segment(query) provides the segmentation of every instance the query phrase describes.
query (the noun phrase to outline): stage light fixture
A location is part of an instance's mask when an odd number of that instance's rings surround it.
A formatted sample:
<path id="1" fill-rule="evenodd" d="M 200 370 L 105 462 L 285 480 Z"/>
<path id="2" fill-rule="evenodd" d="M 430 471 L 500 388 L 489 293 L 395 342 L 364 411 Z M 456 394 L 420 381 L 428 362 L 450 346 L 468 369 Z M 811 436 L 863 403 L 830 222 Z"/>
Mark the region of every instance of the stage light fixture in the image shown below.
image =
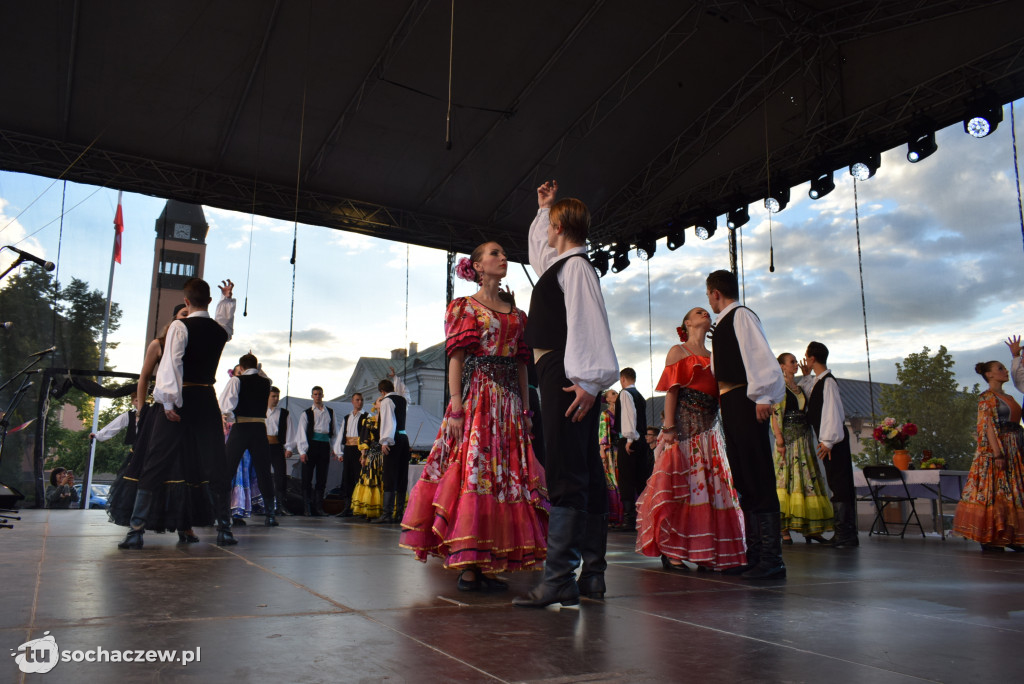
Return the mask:
<path id="1" fill-rule="evenodd" d="M 600 277 L 604 277 L 607 273 L 609 266 L 609 260 L 610 256 L 606 250 L 599 249 L 590 254 L 590 260 L 595 269 Z"/>
<path id="2" fill-rule="evenodd" d="M 656 250 L 656 239 L 653 234 L 646 232 L 638 236 L 636 243 L 637 247 L 636 251 L 637 257 L 643 261 L 649 260 L 654 254 Z"/>
<path id="3" fill-rule="evenodd" d="M 735 230 L 749 222 L 749 214 L 747 205 L 743 205 L 728 212 L 726 224 L 730 230 Z"/>
<path id="4" fill-rule="evenodd" d="M 683 227 L 679 226 L 678 222 L 668 231 L 666 238 L 666 246 L 670 251 L 674 251 L 685 244 L 685 232 Z"/>
<path id="5" fill-rule="evenodd" d="M 770 193 L 768 197 L 764 200 L 764 205 L 767 210 L 772 213 L 777 213 L 786 208 L 790 199 L 790 189 L 787 185 Z"/>
<path id="6" fill-rule="evenodd" d="M 997 106 L 979 106 L 971 110 L 964 121 L 964 128 L 965 132 L 976 138 L 982 138 L 987 136 L 995 130 L 1003 118 L 1002 105 Z"/>
<path id="7" fill-rule="evenodd" d="M 629 248 L 628 244 L 617 243 L 614 250 L 614 254 L 611 269 L 613 273 L 618 273 L 628 267 L 630 262 L 628 256 Z"/>
<path id="8" fill-rule="evenodd" d="M 701 240 L 708 240 L 715 234 L 717 227 L 717 217 L 713 216 L 706 216 L 699 219 L 695 222 L 695 233 Z"/>
<path id="9" fill-rule="evenodd" d="M 820 199 L 835 189 L 834 175 L 832 171 L 819 176 L 811 181 L 810 187 L 808 194 L 811 199 Z"/>
<path id="10" fill-rule="evenodd" d="M 934 131 L 931 131 L 914 134 L 908 142 L 907 160 L 913 164 L 926 158 L 935 152 L 937 148 Z"/>
<path id="11" fill-rule="evenodd" d="M 876 152 L 870 152 L 858 156 L 856 160 L 849 166 L 849 173 L 856 179 L 860 181 L 864 181 L 874 176 L 880 165 L 880 155 Z"/>

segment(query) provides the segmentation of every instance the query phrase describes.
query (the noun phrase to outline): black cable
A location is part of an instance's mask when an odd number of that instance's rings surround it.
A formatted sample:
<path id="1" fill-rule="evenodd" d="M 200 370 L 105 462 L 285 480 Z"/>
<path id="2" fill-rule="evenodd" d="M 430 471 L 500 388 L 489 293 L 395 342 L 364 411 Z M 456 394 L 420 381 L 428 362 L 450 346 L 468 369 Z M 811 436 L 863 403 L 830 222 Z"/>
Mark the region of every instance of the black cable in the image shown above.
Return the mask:
<path id="1" fill-rule="evenodd" d="M 860 236 L 859 215 L 859 209 L 857 187 L 857 181 L 855 177 L 853 182 L 854 192 L 855 219 L 858 261 L 858 266 L 860 281 L 860 287 L 866 351 L 870 401 L 872 420 L 876 420 L 874 397 L 874 391 L 872 379 L 870 359 L 870 352 L 868 330 L 862 260 L 862 253 Z"/>
<path id="2" fill-rule="evenodd" d="M 1015 176 L 1018 199 L 1018 211 L 1022 234 L 1022 241 L 1024 241 L 1024 204 L 1022 204 L 1021 186 L 1019 168 L 1016 135 L 1014 109 L 1014 105 L 1012 100 L 1010 104 L 1011 122 L 1011 132 L 1013 152 Z"/>

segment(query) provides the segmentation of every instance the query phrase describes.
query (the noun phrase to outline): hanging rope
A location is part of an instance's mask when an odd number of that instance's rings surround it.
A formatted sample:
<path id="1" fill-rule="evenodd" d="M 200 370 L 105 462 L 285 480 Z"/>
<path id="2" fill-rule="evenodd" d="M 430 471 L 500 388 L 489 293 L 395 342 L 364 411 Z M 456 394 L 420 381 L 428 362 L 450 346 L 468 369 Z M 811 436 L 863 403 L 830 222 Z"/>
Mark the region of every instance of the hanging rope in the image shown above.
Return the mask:
<path id="1" fill-rule="evenodd" d="M 655 385 L 653 379 L 653 322 L 652 315 L 651 292 L 650 259 L 646 260 L 647 270 L 647 289 L 648 307 L 649 329 L 649 363 L 650 373 L 651 393 L 653 397 Z"/>
<path id="2" fill-rule="evenodd" d="M 65 211 L 66 188 L 67 182 L 66 179 L 63 183 L 61 209 L 57 256 L 52 295 L 52 319 L 51 346 L 56 347 L 57 321 L 57 298 L 59 290 L 59 271 L 60 267 L 64 217 Z M 55 367 L 56 359 L 56 355 L 51 355 L 51 368 Z"/>
<path id="3" fill-rule="evenodd" d="M 406 351 L 403 362 L 403 382 L 405 382 L 406 377 L 409 352 L 409 335 L 408 331 L 409 323 L 409 284 L 410 262 L 410 248 L 407 242 L 407 252 L 405 301 L 405 335 Z"/>
<path id="4" fill-rule="evenodd" d="M 16 242 L 13 246 L 17 246 L 34 236 L 50 225 L 59 221 L 62 223 L 65 215 L 70 213 L 79 206 L 88 201 L 91 197 L 104 188 L 102 186 L 96 188 L 94 191 L 71 207 L 66 210 L 62 210 L 59 216 L 49 221 L 41 226 L 31 233 L 28 234 Z M 62 206 L 64 201 L 62 197 Z"/>
<path id="5" fill-rule="evenodd" d="M 452 94 L 452 87 L 454 32 L 454 10 L 455 0 L 452 0 L 451 5 L 450 35 L 449 56 L 448 83 L 448 94 L 446 120 L 445 143 L 445 149 L 450 150 L 452 146 L 451 137 Z"/>
<path id="6" fill-rule="evenodd" d="M 262 120 L 264 105 L 266 71 L 264 68 L 264 78 L 261 90 L 257 129 L 257 139 L 254 168 L 252 202 L 250 214 L 250 234 L 244 305 L 243 312 L 243 317 L 247 316 L 248 295 L 251 270 L 251 262 L 253 241 L 255 209 L 257 201 L 257 186 L 261 147 L 262 129 Z"/>
<path id="7" fill-rule="evenodd" d="M 740 269 L 742 289 L 742 302 L 745 306 L 745 272 L 743 246 L 743 230 L 741 226 L 738 230 L 739 234 L 740 258 Z"/>
<path id="8" fill-rule="evenodd" d="M 1022 241 L 1024 241 L 1024 204 L 1022 204 L 1022 196 L 1018 158 L 1018 154 L 1016 138 L 1016 132 L 1014 110 L 1014 104 L 1011 100 L 1010 106 L 1011 120 L 1011 130 L 1013 153 L 1015 176 L 1018 199 L 1018 211 L 1022 234 Z"/>
<path id="9" fill-rule="evenodd" d="M 865 291 L 864 284 L 859 219 L 859 208 L 857 186 L 857 181 L 855 177 L 853 182 L 854 192 L 855 217 L 858 263 L 863 318 L 867 364 L 870 403 L 873 422 L 876 417 L 875 411 L 874 394 L 870 360 L 870 353 L 866 307 Z"/>

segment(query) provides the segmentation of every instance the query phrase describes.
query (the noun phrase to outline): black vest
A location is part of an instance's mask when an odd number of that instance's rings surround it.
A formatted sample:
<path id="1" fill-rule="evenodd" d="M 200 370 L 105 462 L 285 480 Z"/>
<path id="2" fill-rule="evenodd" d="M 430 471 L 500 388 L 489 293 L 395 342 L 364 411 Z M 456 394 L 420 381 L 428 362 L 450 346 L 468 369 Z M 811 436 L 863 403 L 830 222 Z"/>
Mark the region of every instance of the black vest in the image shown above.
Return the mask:
<path id="1" fill-rule="evenodd" d="M 124 444 L 130 446 L 136 442 L 138 433 L 138 424 L 139 418 L 138 413 L 135 408 L 131 408 L 127 413 L 128 417 L 127 429 L 124 439 Z"/>
<path id="2" fill-rule="evenodd" d="M 816 382 L 807 401 L 806 412 L 808 424 L 813 428 L 816 436 L 820 434 L 820 430 L 823 408 L 823 400 L 824 386 L 826 382 L 838 383 L 830 371 L 827 375 Z M 844 424 L 843 429 L 845 439 L 847 432 Z"/>
<path id="3" fill-rule="evenodd" d="M 257 374 L 238 376 L 240 385 L 237 403 L 234 413 L 236 417 L 242 417 L 265 418 L 270 391 L 271 381 Z"/>
<path id="4" fill-rule="evenodd" d="M 640 392 L 633 386 L 624 389 L 623 392 L 628 392 L 632 396 L 636 414 L 636 429 L 639 434 L 639 439 L 642 440 L 646 438 L 646 403 L 644 398 Z M 621 401 L 621 392 L 616 400 L 615 406 L 617 427 L 621 429 L 622 422 Z M 620 438 L 624 437 L 621 432 L 617 432 Z"/>
<path id="5" fill-rule="evenodd" d="M 551 266 L 539 279 L 532 293 L 528 320 L 525 335 L 525 341 L 532 348 L 552 350 L 565 350 L 568 331 L 565 297 L 558 282 L 558 275 L 567 261 L 575 257 L 587 258 L 585 254 L 579 253 L 561 259 Z"/>
<path id="6" fill-rule="evenodd" d="M 313 407 L 312 406 L 304 412 L 307 418 L 306 431 L 307 443 L 311 443 L 313 440 L 315 417 Z M 330 420 L 329 435 L 332 441 L 335 433 L 334 428 L 334 416 L 333 409 L 325 405 Z"/>
<path id="7" fill-rule="evenodd" d="M 188 339 L 182 359 L 183 382 L 211 385 L 215 383 L 217 369 L 222 351 L 228 339 L 227 331 L 214 319 L 203 317 L 192 317 L 181 320 L 188 332 Z"/>
<path id="8" fill-rule="evenodd" d="M 277 436 L 282 443 L 287 439 L 288 425 L 288 418 L 289 414 L 288 409 L 280 408 Z"/>
<path id="9" fill-rule="evenodd" d="M 734 316 L 737 309 L 746 307 L 737 306 L 716 323 L 712 337 L 712 349 L 714 361 L 713 371 L 717 380 L 731 385 L 747 384 L 747 376 L 734 326 Z"/>
<path id="10" fill-rule="evenodd" d="M 351 434 L 347 433 L 348 420 L 352 413 L 346 414 L 343 426 L 343 437 L 347 438 L 350 437 L 356 437 L 360 436 L 362 426 L 369 414 L 365 412 L 361 412 L 357 419 L 354 432 Z"/>
<path id="11" fill-rule="evenodd" d="M 394 413 L 396 425 L 396 436 L 399 431 L 405 431 L 406 427 L 406 422 L 407 404 L 406 399 L 401 395 L 396 393 L 385 396 L 385 398 L 391 400 L 394 406 Z"/>

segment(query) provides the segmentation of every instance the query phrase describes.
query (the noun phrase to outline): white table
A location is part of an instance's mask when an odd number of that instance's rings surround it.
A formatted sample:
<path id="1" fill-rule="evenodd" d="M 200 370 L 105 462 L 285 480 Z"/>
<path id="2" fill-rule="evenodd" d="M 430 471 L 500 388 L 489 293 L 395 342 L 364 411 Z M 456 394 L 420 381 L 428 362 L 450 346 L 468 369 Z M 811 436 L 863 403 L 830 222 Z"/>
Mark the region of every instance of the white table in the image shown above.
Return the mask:
<path id="1" fill-rule="evenodd" d="M 934 529 L 938 529 L 945 540 L 945 528 L 943 516 L 943 503 L 958 503 L 968 472 L 936 469 L 902 471 L 911 497 L 931 500 Z M 854 481 L 858 499 L 870 500 L 870 492 L 862 470 L 854 469 Z M 880 489 L 879 494 L 903 495 L 904 493 L 899 485 L 888 485 Z"/>

